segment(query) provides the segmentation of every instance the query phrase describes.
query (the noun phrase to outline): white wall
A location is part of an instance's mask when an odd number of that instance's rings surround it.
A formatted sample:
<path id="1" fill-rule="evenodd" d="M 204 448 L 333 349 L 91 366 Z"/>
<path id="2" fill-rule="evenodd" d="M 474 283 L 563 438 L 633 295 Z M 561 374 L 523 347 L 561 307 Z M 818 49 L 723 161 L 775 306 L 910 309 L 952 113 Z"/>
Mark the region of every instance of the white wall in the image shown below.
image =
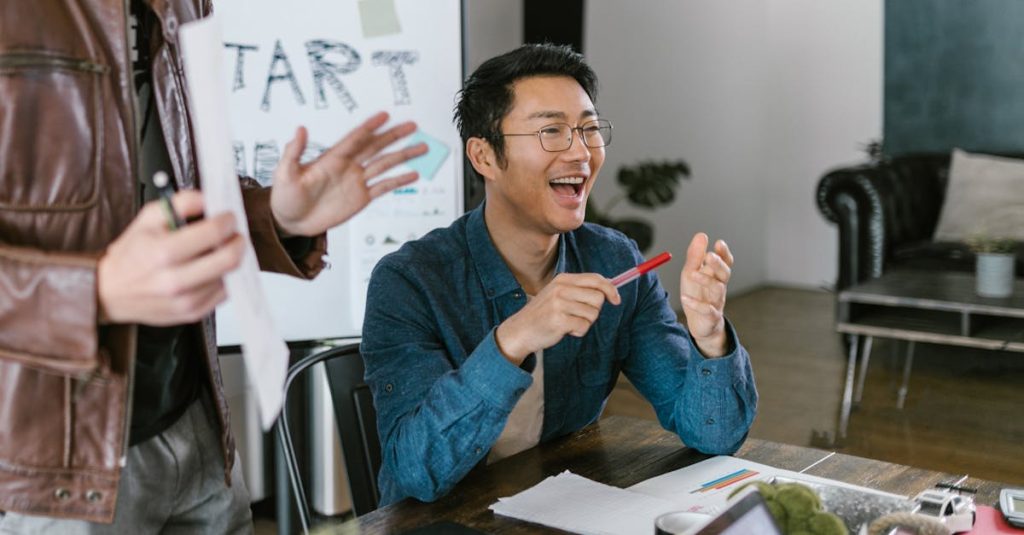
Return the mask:
<path id="1" fill-rule="evenodd" d="M 766 228 L 766 281 L 794 285 L 832 285 L 837 275 L 838 228 L 824 220 L 817 208 L 815 200 L 816 184 L 824 171 L 845 164 L 865 161 L 862 145 L 882 136 L 883 70 L 883 1 L 850 0 L 823 2 L 819 0 L 771 0 L 768 14 L 767 69 L 772 74 L 765 82 L 765 123 L 772 131 L 766 133 L 766 172 L 764 176 L 770 208 Z"/>
<path id="2" fill-rule="evenodd" d="M 523 40 L 523 0 L 470 0 L 465 2 L 465 45 L 467 52 L 466 74 L 471 73 L 483 62 L 492 57 L 508 51 L 522 44 Z"/>
<path id="3" fill-rule="evenodd" d="M 615 125 L 615 138 L 594 197 L 600 204 L 616 195 L 615 170 L 619 165 L 645 159 L 684 158 L 693 168 L 693 178 L 682 183 L 681 196 L 673 205 L 651 213 L 635 212 L 656 223 L 654 253 L 668 249 L 679 257 L 660 274 L 671 295 L 678 294 L 678 274 L 689 238 L 699 229 L 728 242 L 737 259 L 730 291 L 736 293 L 767 283 L 815 286 L 836 276 L 836 231 L 819 216 L 814 201 L 814 186 L 827 168 L 859 159 L 858 145 L 881 134 L 882 0 L 848 0 L 824 2 L 813 0 L 710 0 L 622 2 L 591 0 L 586 6 L 585 52 L 602 81 L 598 107 Z"/>
<path id="4" fill-rule="evenodd" d="M 745 0 L 729 2 L 707 1 L 648 0 L 641 2 L 588 1 L 585 40 L 586 52 L 602 83 L 597 108 L 616 125 L 602 181 L 595 188 L 595 200 L 608 199 L 620 190 L 614 183 L 617 166 L 645 159 L 684 159 L 690 164 L 694 176 L 681 184 L 680 197 L 673 205 L 640 216 L 655 223 L 655 243 L 650 254 L 670 249 L 676 258 L 659 273 L 671 296 L 677 296 L 680 272 L 688 243 L 696 231 L 706 231 L 713 239 L 725 239 L 737 258 L 731 290 L 753 287 L 764 280 L 764 237 L 762 231 L 768 212 L 762 198 L 760 153 L 762 145 L 760 86 L 764 77 L 761 60 L 765 13 L 762 0 Z"/>

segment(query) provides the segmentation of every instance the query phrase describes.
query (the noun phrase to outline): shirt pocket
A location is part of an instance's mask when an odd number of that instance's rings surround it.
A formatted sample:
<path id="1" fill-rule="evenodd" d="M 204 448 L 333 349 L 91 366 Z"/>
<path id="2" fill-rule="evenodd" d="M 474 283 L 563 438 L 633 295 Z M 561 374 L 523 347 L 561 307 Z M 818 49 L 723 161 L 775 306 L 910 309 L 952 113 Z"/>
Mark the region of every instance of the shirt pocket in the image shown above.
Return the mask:
<path id="1" fill-rule="evenodd" d="M 581 384 L 586 387 L 601 387 L 608 391 L 613 387 L 619 371 L 619 359 L 615 352 L 616 350 L 614 340 L 591 335 L 584 338 L 576 358 L 576 364 L 578 379 Z"/>
<path id="2" fill-rule="evenodd" d="M 101 153 L 104 145 L 103 82 L 111 69 L 95 61 L 40 50 L 0 51 L 0 185 L 0 211 L 79 211 L 95 206 L 98 196 Z"/>

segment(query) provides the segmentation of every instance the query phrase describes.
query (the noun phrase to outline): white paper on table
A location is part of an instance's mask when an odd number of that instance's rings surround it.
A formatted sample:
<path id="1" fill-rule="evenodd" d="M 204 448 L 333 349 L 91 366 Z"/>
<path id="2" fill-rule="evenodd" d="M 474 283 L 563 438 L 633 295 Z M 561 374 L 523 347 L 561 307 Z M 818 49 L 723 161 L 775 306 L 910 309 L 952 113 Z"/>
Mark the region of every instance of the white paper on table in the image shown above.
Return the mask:
<path id="1" fill-rule="evenodd" d="M 179 28 L 178 39 L 181 47 L 190 101 L 190 115 L 196 140 L 196 148 L 207 217 L 226 212 L 232 212 L 247 245 L 240 267 L 224 278 L 228 298 L 235 304 L 242 341 L 242 350 L 247 374 L 256 391 L 262 426 L 266 431 L 272 426 L 283 405 L 283 389 L 287 371 L 289 351 L 272 320 L 261 283 L 255 252 L 250 241 L 240 186 L 235 169 L 228 114 L 227 86 L 223 81 L 223 40 L 220 20 L 214 15 L 201 20 L 184 24 Z"/>
<path id="2" fill-rule="evenodd" d="M 686 467 L 646 480 L 630 487 L 630 491 L 641 493 L 671 501 L 675 505 L 675 509 L 717 515 L 726 509 L 729 495 L 743 484 L 752 481 L 769 481 L 776 477 L 784 478 L 806 483 L 814 483 L 851 489 L 887 497 L 902 499 L 907 497 L 856 485 L 777 468 L 730 456 L 716 456 Z M 720 489 L 698 492 L 702 484 L 743 469 L 758 472 L 754 476 Z"/>
<path id="3" fill-rule="evenodd" d="M 599 483 L 569 472 L 565 471 L 511 497 L 501 498 L 489 508 L 496 514 L 576 533 L 599 535 L 653 533 L 655 517 L 679 509 L 671 501 Z"/>

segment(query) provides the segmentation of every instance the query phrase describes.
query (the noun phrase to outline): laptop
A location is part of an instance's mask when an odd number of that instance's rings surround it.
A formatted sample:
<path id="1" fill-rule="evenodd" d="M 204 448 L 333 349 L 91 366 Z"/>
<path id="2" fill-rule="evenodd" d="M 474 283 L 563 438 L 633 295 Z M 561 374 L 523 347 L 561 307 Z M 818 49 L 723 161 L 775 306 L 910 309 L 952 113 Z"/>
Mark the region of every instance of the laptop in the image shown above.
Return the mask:
<path id="1" fill-rule="evenodd" d="M 764 535 L 783 535 L 771 514 L 764 500 L 759 492 L 753 491 L 748 493 L 713 520 L 693 535 L 747 535 L 751 534 Z"/>

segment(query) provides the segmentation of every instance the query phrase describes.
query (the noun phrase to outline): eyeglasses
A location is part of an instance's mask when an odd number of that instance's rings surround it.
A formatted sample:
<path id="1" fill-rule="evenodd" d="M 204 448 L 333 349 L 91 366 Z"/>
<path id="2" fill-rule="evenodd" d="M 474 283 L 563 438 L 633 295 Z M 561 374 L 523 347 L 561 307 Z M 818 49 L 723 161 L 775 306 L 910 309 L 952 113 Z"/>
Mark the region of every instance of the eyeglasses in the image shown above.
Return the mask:
<path id="1" fill-rule="evenodd" d="M 581 139 L 585 146 L 592 149 L 609 146 L 612 136 L 612 125 L 610 121 L 602 119 L 598 119 L 583 124 L 577 127 L 573 127 L 566 123 L 555 123 L 544 126 L 535 132 L 516 134 L 502 134 L 503 137 L 510 136 L 537 136 L 543 149 L 548 152 L 561 152 L 570 149 L 574 140 L 573 132 L 578 132 Z"/>

